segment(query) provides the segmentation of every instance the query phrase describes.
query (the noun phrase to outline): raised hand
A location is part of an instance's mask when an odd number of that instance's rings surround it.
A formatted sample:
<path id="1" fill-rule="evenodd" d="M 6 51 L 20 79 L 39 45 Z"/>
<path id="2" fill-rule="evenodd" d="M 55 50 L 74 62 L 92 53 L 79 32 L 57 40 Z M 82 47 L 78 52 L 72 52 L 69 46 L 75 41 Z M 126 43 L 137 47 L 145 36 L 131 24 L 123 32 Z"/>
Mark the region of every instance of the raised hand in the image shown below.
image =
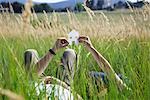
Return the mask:
<path id="1" fill-rule="evenodd" d="M 39 76 L 40 75 L 41 75 L 47 67 L 53 56 L 53 54 L 51 54 L 48 50 L 48 53 L 43 56 L 37 63 L 36 66 L 37 64 L 36 70 Z M 68 42 L 65 38 L 60 38 L 58 39 L 57 39 L 52 49 L 54 53 L 58 51 L 58 50 L 67 46 L 68 46 L 69 43 Z"/>
<path id="2" fill-rule="evenodd" d="M 78 43 L 82 43 L 87 47 L 92 47 L 92 44 L 89 37 L 87 36 L 80 36 L 78 40 L 80 42 Z"/>
<path id="3" fill-rule="evenodd" d="M 58 51 L 58 50 L 67 46 L 68 46 L 69 42 L 64 38 L 58 38 L 55 43 L 52 49 L 53 49 L 54 52 Z"/>

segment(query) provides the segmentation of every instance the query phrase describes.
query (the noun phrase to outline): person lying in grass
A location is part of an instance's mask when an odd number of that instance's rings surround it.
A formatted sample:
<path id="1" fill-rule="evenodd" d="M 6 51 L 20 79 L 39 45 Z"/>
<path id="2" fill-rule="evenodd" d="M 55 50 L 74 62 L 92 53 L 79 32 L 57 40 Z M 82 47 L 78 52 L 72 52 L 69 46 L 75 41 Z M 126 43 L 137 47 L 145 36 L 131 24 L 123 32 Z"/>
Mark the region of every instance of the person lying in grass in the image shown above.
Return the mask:
<path id="1" fill-rule="evenodd" d="M 30 49 L 25 52 L 25 68 L 27 72 L 30 72 L 31 67 L 35 64 L 35 68 L 34 69 L 39 77 L 40 76 L 41 76 L 44 71 L 47 67 L 53 57 L 54 56 L 55 56 L 60 49 L 63 48 L 67 47 L 69 43 L 68 42 L 65 38 L 60 38 L 58 39 L 57 39 L 52 49 L 50 49 L 40 60 L 39 58 L 36 50 L 30 50 Z M 96 61 L 98 64 L 100 68 L 105 73 L 106 73 L 108 80 L 114 80 L 116 83 L 119 89 L 121 90 L 127 87 L 120 78 L 115 72 L 114 70 L 106 59 L 95 49 L 90 40 L 89 37 L 85 36 L 80 36 L 78 40 L 79 42 L 80 43 L 84 45 L 87 50 L 91 53 L 93 57 Z M 54 81 L 59 83 L 65 87 L 66 88 L 68 88 L 70 84 L 70 80 L 73 79 L 74 75 L 74 69 L 73 65 L 76 58 L 76 55 L 74 51 L 70 49 L 67 49 L 64 53 L 62 58 L 62 62 L 64 67 L 64 70 L 61 70 L 57 72 L 60 73 L 66 73 L 64 74 L 60 74 L 63 78 L 61 82 L 59 79 L 52 77 L 47 77 L 43 78 L 46 84 L 51 84 L 51 81 L 54 80 Z M 94 73 L 91 73 L 91 77 L 92 75 Z M 61 71 L 63 72 L 60 72 Z M 62 82 L 63 81 L 65 82 Z"/>

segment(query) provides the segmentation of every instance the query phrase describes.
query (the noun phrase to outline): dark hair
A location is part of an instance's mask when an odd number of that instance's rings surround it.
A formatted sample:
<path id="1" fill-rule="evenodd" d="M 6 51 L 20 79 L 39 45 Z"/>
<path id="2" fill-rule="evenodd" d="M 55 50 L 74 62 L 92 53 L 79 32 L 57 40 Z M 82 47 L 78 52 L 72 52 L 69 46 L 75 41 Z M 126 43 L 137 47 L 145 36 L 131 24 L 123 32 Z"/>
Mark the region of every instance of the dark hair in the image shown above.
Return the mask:
<path id="1" fill-rule="evenodd" d="M 24 62 L 25 66 L 23 67 L 25 67 L 25 71 L 28 72 L 30 69 L 32 57 L 32 52 L 28 51 L 27 50 L 24 54 Z"/>

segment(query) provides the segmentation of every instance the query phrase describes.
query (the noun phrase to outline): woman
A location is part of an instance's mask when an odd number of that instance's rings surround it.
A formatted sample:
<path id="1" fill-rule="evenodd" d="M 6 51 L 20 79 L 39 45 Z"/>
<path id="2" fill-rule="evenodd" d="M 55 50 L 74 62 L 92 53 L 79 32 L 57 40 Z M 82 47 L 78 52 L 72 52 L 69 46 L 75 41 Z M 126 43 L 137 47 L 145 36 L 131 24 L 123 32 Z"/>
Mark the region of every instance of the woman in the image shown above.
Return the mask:
<path id="1" fill-rule="evenodd" d="M 27 50 L 25 53 L 25 68 L 29 73 L 31 70 L 31 68 L 29 67 L 34 66 L 31 64 L 35 64 L 35 68 L 34 69 L 38 75 L 38 76 L 42 75 L 42 74 L 47 67 L 49 63 L 53 57 L 61 48 L 65 48 L 69 44 L 67 40 L 64 38 L 59 38 L 61 39 L 57 39 L 57 42 L 56 40 L 55 44 L 52 49 L 51 49 L 40 59 L 38 59 L 37 52 L 34 50 Z M 108 80 L 110 80 L 114 79 L 119 89 L 122 90 L 123 88 L 127 88 L 127 87 L 123 82 L 118 76 L 113 69 L 107 60 L 95 49 L 90 40 L 89 37 L 84 36 L 80 36 L 78 40 L 79 42 L 80 43 L 84 45 L 86 49 L 90 52 L 98 64 L 100 68 L 105 73 L 106 73 Z M 69 87 L 65 84 L 71 84 L 68 81 L 68 80 L 72 79 L 74 75 L 72 69 L 73 71 L 73 66 L 70 66 L 70 69 L 69 67 L 64 67 L 69 69 L 67 69 L 68 74 L 70 71 L 70 73 L 67 77 L 67 81 L 64 79 L 63 82 L 58 80 L 58 79 L 52 77 L 48 77 L 44 78 L 44 81 L 47 83 L 51 83 L 53 79 L 62 85 L 66 88 L 68 88 Z M 66 64 L 69 63 L 68 64 L 76 58 L 75 56 L 72 60 L 68 60 L 69 62 L 66 62 Z M 61 60 L 63 61 L 66 60 L 65 58 Z M 64 66 L 65 66 L 65 62 L 63 62 Z M 71 58 L 66 58 L 69 59 Z M 34 62 L 33 60 L 34 58 Z"/>
<path id="2" fill-rule="evenodd" d="M 62 48 L 65 48 L 69 44 L 67 40 L 64 38 L 59 38 L 55 43 L 52 49 L 51 49 L 40 59 L 39 59 L 37 51 L 33 49 L 29 49 L 25 51 L 24 55 L 25 65 L 25 69 L 27 73 L 27 74 L 31 75 L 33 71 L 39 76 L 43 76 L 43 75 L 42 74 L 47 67 L 49 63 L 53 57 L 55 54 L 56 56 L 57 51 Z M 54 89 L 55 93 L 54 91 L 54 97 L 60 100 L 74 100 L 74 97 L 71 91 L 69 86 L 64 82 L 63 82 L 56 78 L 49 76 L 45 76 L 44 77 L 40 77 L 42 78 L 42 82 L 40 83 L 35 82 L 35 84 L 37 95 L 41 94 L 40 93 L 40 91 L 45 91 L 45 86 L 46 88 L 46 92 L 47 96 L 51 96 L 51 94 Z M 77 94 L 77 99 L 82 100 L 82 99 L 77 93 L 76 96 Z"/>

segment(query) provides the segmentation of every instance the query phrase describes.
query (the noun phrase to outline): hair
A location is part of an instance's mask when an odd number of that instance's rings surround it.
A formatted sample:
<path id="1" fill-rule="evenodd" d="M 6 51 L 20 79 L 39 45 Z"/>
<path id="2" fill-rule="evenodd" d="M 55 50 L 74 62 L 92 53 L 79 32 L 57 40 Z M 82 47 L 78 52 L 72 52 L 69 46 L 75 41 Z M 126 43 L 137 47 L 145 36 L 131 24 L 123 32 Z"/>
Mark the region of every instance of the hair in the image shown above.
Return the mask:
<path id="1" fill-rule="evenodd" d="M 29 49 L 25 51 L 24 56 L 24 61 L 25 67 L 24 65 L 25 69 L 25 70 L 27 73 L 31 71 L 33 68 L 31 68 L 31 67 L 35 66 L 33 65 L 37 63 L 39 59 L 37 51 L 33 49 Z"/>
<path id="2" fill-rule="evenodd" d="M 26 51 L 24 54 L 24 61 L 25 67 L 24 65 L 25 69 L 26 72 L 30 70 L 30 67 L 32 59 L 32 53 L 30 51 Z"/>

